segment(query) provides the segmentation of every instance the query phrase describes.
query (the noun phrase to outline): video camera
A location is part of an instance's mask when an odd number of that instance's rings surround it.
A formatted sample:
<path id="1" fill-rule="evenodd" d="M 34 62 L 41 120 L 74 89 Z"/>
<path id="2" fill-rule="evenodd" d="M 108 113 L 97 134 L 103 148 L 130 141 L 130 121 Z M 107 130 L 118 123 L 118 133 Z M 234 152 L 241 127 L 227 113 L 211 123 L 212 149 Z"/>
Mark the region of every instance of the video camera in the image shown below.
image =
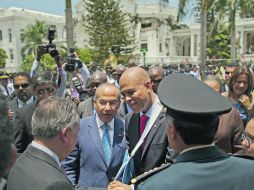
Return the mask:
<path id="1" fill-rule="evenodd" d="M 74 48 L 70 48 L 70 56 L 67 56 L 66 59 L 67 65 L 66 63 L 65 69 L 66 71 L 71 72 L 75 71 L 76 68 L 82 68 L 83 66 L 83 64 L 81 60 L 77 58 L 76 57 L 74 53 L 75 49 L 74 51 Z"/>
<path id="2" fill-rule="evenodd" d="M 55 25 L 51 25 L 48 29 L 48 33 L 47 37 L 49 42 L 47 43 L 49 44 L 43 45 L 43 49 L 45 50 L 45 53 L 49 53 L 51 57 L 54 57 L 58 55 L 58 52 L 56 48 L 56 45 L 51 42 L 53 41 L 55 37 L 56 27 Z"/>
<path id="3" fill-rule="evenodd" d="M 88 98 L 86 97 L 89 97 L 87 90 L 83 89 L 82 84 L 81 84 L 79 79 L 77 77 L 73 77 L 72 80 L 73 83 L 79 94 L 80 101 L 84 101 L 83 100 Z"/>

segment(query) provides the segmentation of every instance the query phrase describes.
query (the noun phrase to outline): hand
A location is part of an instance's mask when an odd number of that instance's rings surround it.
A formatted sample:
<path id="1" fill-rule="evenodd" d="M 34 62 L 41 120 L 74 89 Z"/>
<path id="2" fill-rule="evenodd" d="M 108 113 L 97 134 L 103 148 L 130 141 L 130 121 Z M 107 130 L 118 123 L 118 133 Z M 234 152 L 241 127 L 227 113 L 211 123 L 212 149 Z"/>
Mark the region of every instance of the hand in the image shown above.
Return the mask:
<path id="1" fill-rule="evenodd" d="M 12 120 L 14 116 L 14 112 L 9 109 L 8 112 L 9 121 L 10 120 Z"/>
<path id="2" fill-rule="evenodd" d="M 108 190 L 132 190 L 130 185 L 125 184 L 119 181 L 114 181 L 110 182 L 108 186 Z"/>
<path id="3" fill-rule="evenodd" d="M 47 53 L 47 48 L 45 46 L 47 45 L 43 44 L 42 45 L 38 45 L 37 50 L 36 60 L 39 62 L 40 62 L 40 60 L 43 54 Z"/>
<path id="4" fill-rule="evenodd" d="M 239 99 L 239 100 L 244 107 L 248 110 L 252 110 L 252 105 L 248 96 L 246 95 L 242 95 Z"/>

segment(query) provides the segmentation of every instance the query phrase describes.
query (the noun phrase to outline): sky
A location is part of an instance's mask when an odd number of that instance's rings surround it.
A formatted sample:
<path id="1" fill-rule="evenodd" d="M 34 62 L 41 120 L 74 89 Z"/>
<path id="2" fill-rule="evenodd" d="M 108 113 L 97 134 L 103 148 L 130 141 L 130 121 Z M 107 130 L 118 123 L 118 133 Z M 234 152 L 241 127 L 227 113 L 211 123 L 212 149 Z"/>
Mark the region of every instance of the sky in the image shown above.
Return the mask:
<path id="1" fill-rule="evenodd" d="M 64 9 L 65 11 L 65 0 L 0 0 L 0 8 L 8 8 L 13 6 L 21 8 L 34 10 L 37 11 L 43 12 L 60 15 L 64 15 L 65 14 Z M 157 0 L 137 0 L 140 2 L 155 2 L 159 0 Z M 178 0 L 169 0 L 170 3 L 175 6 L 177 4 Z M 76 4 L 79 0 L 72 0 L 72 6 Z"/>
<path id="2" fill-rule="evenodd" d="M 8 8 L 13 6 L 21 8 L 33 10 L 42 12 L 54 14 L 59 15 L 64 15 L 65 13 L 65 0 L 0 0 L 0 8 Z M 77 0 L 72 0 L 72 6 L 76 4 L 79 1 Z"/>

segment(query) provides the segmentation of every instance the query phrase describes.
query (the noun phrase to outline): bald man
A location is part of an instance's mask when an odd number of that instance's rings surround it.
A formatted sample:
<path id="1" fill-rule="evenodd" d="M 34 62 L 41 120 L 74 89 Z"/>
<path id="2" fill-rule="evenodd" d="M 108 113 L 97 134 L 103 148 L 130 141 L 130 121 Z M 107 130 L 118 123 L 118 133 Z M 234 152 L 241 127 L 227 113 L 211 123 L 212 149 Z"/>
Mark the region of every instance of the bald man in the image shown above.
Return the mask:
<path id="1" fill-rule="evenodd" d="M 157 66 L 153 66 L 149 68 L 148 73 L 148 74 L 150 77 L 153 91 L 156 93 L 157 93 L 157 89 L 160 82 L 164 77 L 165 71 L 162 67 Z"/>
<path id="2" fill-rule="evenodd" d="M 144 130 L 143 127 L 147 127 L 146 125 L 149 120 L 156 115 L 155 113 L 156 107 L 161 105 L 157 96 L 153 91 L 150 78 L 147 72 L 143 69 L 139 67 L 131 67 L 126 70 L 122 75 L 120 79 L 120 87 L 124 100 L 133 111 L 134 112 L 126 116 L 125 125 L 126 137 L 128 152 L 131 153 L 134 148 L 139 140 Z M 140 146 L 134 156 L 135 168 L 135 174 L 138 175 L 144 172 L 159 166 L 165 162 L 167 153 L 172 152 L 168 150 L 168 144 L 166 130 L 165 115 L 165 111 L 162 109 L 158 116 L 155 120 L 151 129 L 146 137 L 146 139 L 142 146 Z"/>
<path id="3" fill-rule="evenodd" d="M 92 74 L 91 78 L 90 78 L 88 86 L 89 86 L 89 92 L 91 95 L 91 97 L 80 103 L 78 107 L 78 112 L 81 118 L 82 118 L 93 115 L 95 111 L 94 109 L 93 102 L 93 97 L 97 87 L 101 84 L 107 82 L 107 75 L 105 73 L 98 71 L 96 71 L 96 72 Z"/>

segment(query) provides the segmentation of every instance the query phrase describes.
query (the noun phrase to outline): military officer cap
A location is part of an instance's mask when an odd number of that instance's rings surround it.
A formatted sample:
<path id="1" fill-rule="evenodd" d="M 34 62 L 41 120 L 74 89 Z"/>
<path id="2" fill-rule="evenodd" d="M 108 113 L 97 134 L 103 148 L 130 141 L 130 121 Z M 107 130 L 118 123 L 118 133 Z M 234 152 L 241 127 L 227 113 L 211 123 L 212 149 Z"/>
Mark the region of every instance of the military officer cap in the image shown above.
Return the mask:
<path id="1" fill-rule="evenodd" d="M 205 84 L 201 81 L 185 74 L 177 73 L 178 74 L 169 75 L 162 80 L 158 88 L 158 96 L 161 102 L 167 109 L 167 114 L 177 120 L 182 121 L 197 123 L 198 122 L 208 122 L 218 117 L 218 115 L 229 112 L 232 108 L 232 104 L 224 97 Z"/>
<path id="2" fill-rule="evenodd" d="M 8 79 L 9 77 L 8 73 L 4 72 L 1 72 L 0 70 L 0 79 Z"/>

